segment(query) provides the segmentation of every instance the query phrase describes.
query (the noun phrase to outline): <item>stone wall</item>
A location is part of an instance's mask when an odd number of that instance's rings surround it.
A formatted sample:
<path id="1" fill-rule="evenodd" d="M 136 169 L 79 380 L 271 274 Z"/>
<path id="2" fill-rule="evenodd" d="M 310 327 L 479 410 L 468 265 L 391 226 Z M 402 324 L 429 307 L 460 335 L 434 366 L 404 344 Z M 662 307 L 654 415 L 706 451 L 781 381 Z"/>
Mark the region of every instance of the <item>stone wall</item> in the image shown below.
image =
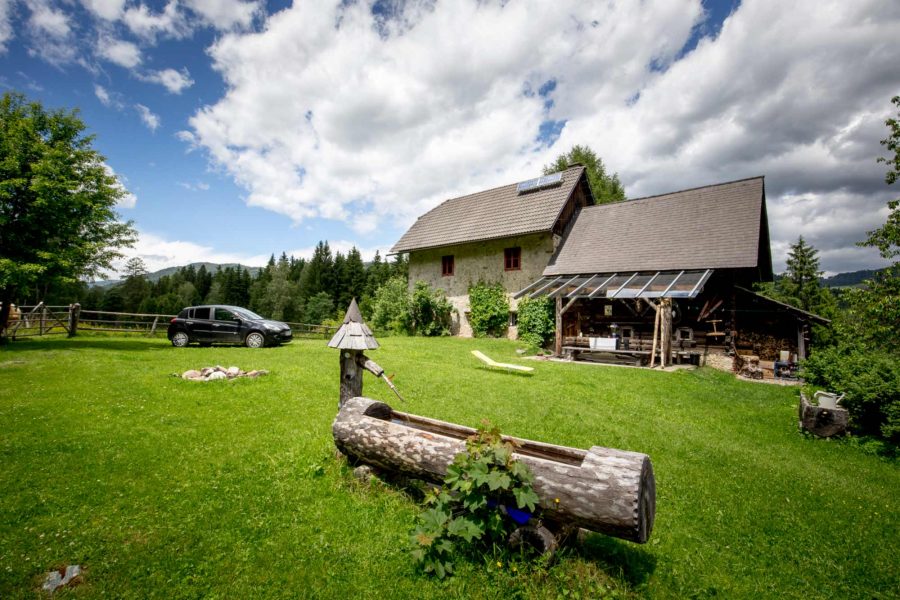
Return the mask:
<path id="1" fill-rule="evenodd" d="M 469 310 L 468 288 L 480 281 L 491 283 L 500 282 L 510 297 L 511 310 L 515 310 L 517 302 L 510 296 L 538 279 L 547 265 L 559 241 L 558 237 L 548 233 L 540 234 L 411 252 L 409 258 L 409 280 L 411 289 L 416 281 L 424 281 L 434 288 L 443 290 L 456 310 L 453 319 L 453 334 L 471 338 L 472 331 L 465 315 Z M 504 248 L 521 247 L 521 270 L 504 271 Z M 442 256 L 454 255 L 454 276 L 442 276 Z M 514 327 L 507 332 L 510 338 L 516 338 L 516 331 Z"/>

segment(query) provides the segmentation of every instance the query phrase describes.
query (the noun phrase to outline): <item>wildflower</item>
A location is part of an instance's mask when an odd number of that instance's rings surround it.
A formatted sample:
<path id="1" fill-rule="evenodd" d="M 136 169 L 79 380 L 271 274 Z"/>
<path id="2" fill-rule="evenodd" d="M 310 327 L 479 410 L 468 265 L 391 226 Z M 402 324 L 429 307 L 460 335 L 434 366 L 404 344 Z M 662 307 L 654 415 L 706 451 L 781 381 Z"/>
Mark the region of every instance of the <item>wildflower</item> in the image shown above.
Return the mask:
<path id="1" fill-rule="evenodd" d="M 498 561 L 497 560 L 496 566 L 497 564 L 497 568 L 502 568 L 502 562 Z"/>
<path id="2" fill-rule="evenodd" d="M 555 498 L 554 501 L 557 504 L 559 504 L 560 500 L 559 498 Z"/>

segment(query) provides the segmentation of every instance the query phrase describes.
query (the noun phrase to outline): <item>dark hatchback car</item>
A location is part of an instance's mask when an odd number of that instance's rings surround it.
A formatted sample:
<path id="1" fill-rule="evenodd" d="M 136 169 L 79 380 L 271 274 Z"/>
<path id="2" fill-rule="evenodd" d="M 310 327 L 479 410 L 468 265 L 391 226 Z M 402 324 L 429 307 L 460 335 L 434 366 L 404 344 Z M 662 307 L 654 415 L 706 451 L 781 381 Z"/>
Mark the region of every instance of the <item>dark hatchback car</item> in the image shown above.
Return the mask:
<path id="1" fill-rule="evenodd" d="M 184 347 L 191 343 L 198 343 L 203 346 L 214 344 L 243 344 L 253 349 L 269 345 L 276 345 L 292 341 L 292 331 L 286 323 L 266 319 L 246 309 L 234 306 L 220 305 L 207 305 L 184 308 L 178 316 L 172 319 L 168 328 L 168 338 L 175 347 Z"/>

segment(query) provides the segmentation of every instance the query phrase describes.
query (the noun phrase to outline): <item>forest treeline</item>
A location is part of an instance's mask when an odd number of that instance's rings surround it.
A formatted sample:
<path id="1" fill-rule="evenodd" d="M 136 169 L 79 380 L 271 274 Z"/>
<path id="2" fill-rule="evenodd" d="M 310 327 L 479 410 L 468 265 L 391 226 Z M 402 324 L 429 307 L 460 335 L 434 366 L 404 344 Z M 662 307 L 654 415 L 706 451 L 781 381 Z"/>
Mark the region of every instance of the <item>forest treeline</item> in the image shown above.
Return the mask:
<path id="1" fill-rule="evenodd" d="M 202 265 L 198 268 L 191 265 L 179 269 L 171 275 L 164 275 L 154 282 L 150 281 L 143 261 L 137 258 L 127 261 L 124 281 L 111 286 L 90 286 L 84 283 L 45 290 L 44 301 L 50 305 L 80 302 L 85 309 L 156 314 L 177 314 L 183 307 L 200 304 L 227 304 L 245 307 L 266 317 L 284 321 L 316 324 L 342 316 L 353 297 L 357 299 L 364 314 L 370 314 L 376 291 L 392 277 L 407 278 L 408 264 L 403 254 L 386 261 L 377 251 L 371 263 L 364 263 L 359 251 L 354 247 L 345 254 L 331 251 L 328 242 L 320 241 L 310 259 L 298 258 L 283 253 L 277 258 L 273 254 L 266 266 L 253 275 L 240 265 L 221 268 L 213 272 Z"/>

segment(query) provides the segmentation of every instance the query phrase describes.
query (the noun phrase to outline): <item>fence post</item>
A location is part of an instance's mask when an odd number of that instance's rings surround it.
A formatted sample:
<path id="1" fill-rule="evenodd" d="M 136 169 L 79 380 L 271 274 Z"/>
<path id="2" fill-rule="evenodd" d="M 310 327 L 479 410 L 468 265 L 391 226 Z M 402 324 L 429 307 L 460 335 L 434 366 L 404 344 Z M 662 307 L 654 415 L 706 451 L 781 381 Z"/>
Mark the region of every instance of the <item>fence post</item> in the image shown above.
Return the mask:
<path id="1" fill-rule="evenodd" d="M 73 337 L 77 334 L 77 330 L 79 322 L 81 306 L 79 303 L 69 304 L 69 320 L 68 337 Z"/>
<path id="2" fill-rule="evenodd" d="M 151 329 L 149 333 L 149 337 L 153 337 L 155 333 L 159 317 L 158 314 L 154 319 Z"/>
<path id="3" fill-rule="evenodd" d="M 46 315 L 47 311 L 46 307 L 43 305 L 43 301 L 40 304 L 42 308 L 41 308 L 39 320 L 39 336 L 43 336 L 45 328 Z"/>

